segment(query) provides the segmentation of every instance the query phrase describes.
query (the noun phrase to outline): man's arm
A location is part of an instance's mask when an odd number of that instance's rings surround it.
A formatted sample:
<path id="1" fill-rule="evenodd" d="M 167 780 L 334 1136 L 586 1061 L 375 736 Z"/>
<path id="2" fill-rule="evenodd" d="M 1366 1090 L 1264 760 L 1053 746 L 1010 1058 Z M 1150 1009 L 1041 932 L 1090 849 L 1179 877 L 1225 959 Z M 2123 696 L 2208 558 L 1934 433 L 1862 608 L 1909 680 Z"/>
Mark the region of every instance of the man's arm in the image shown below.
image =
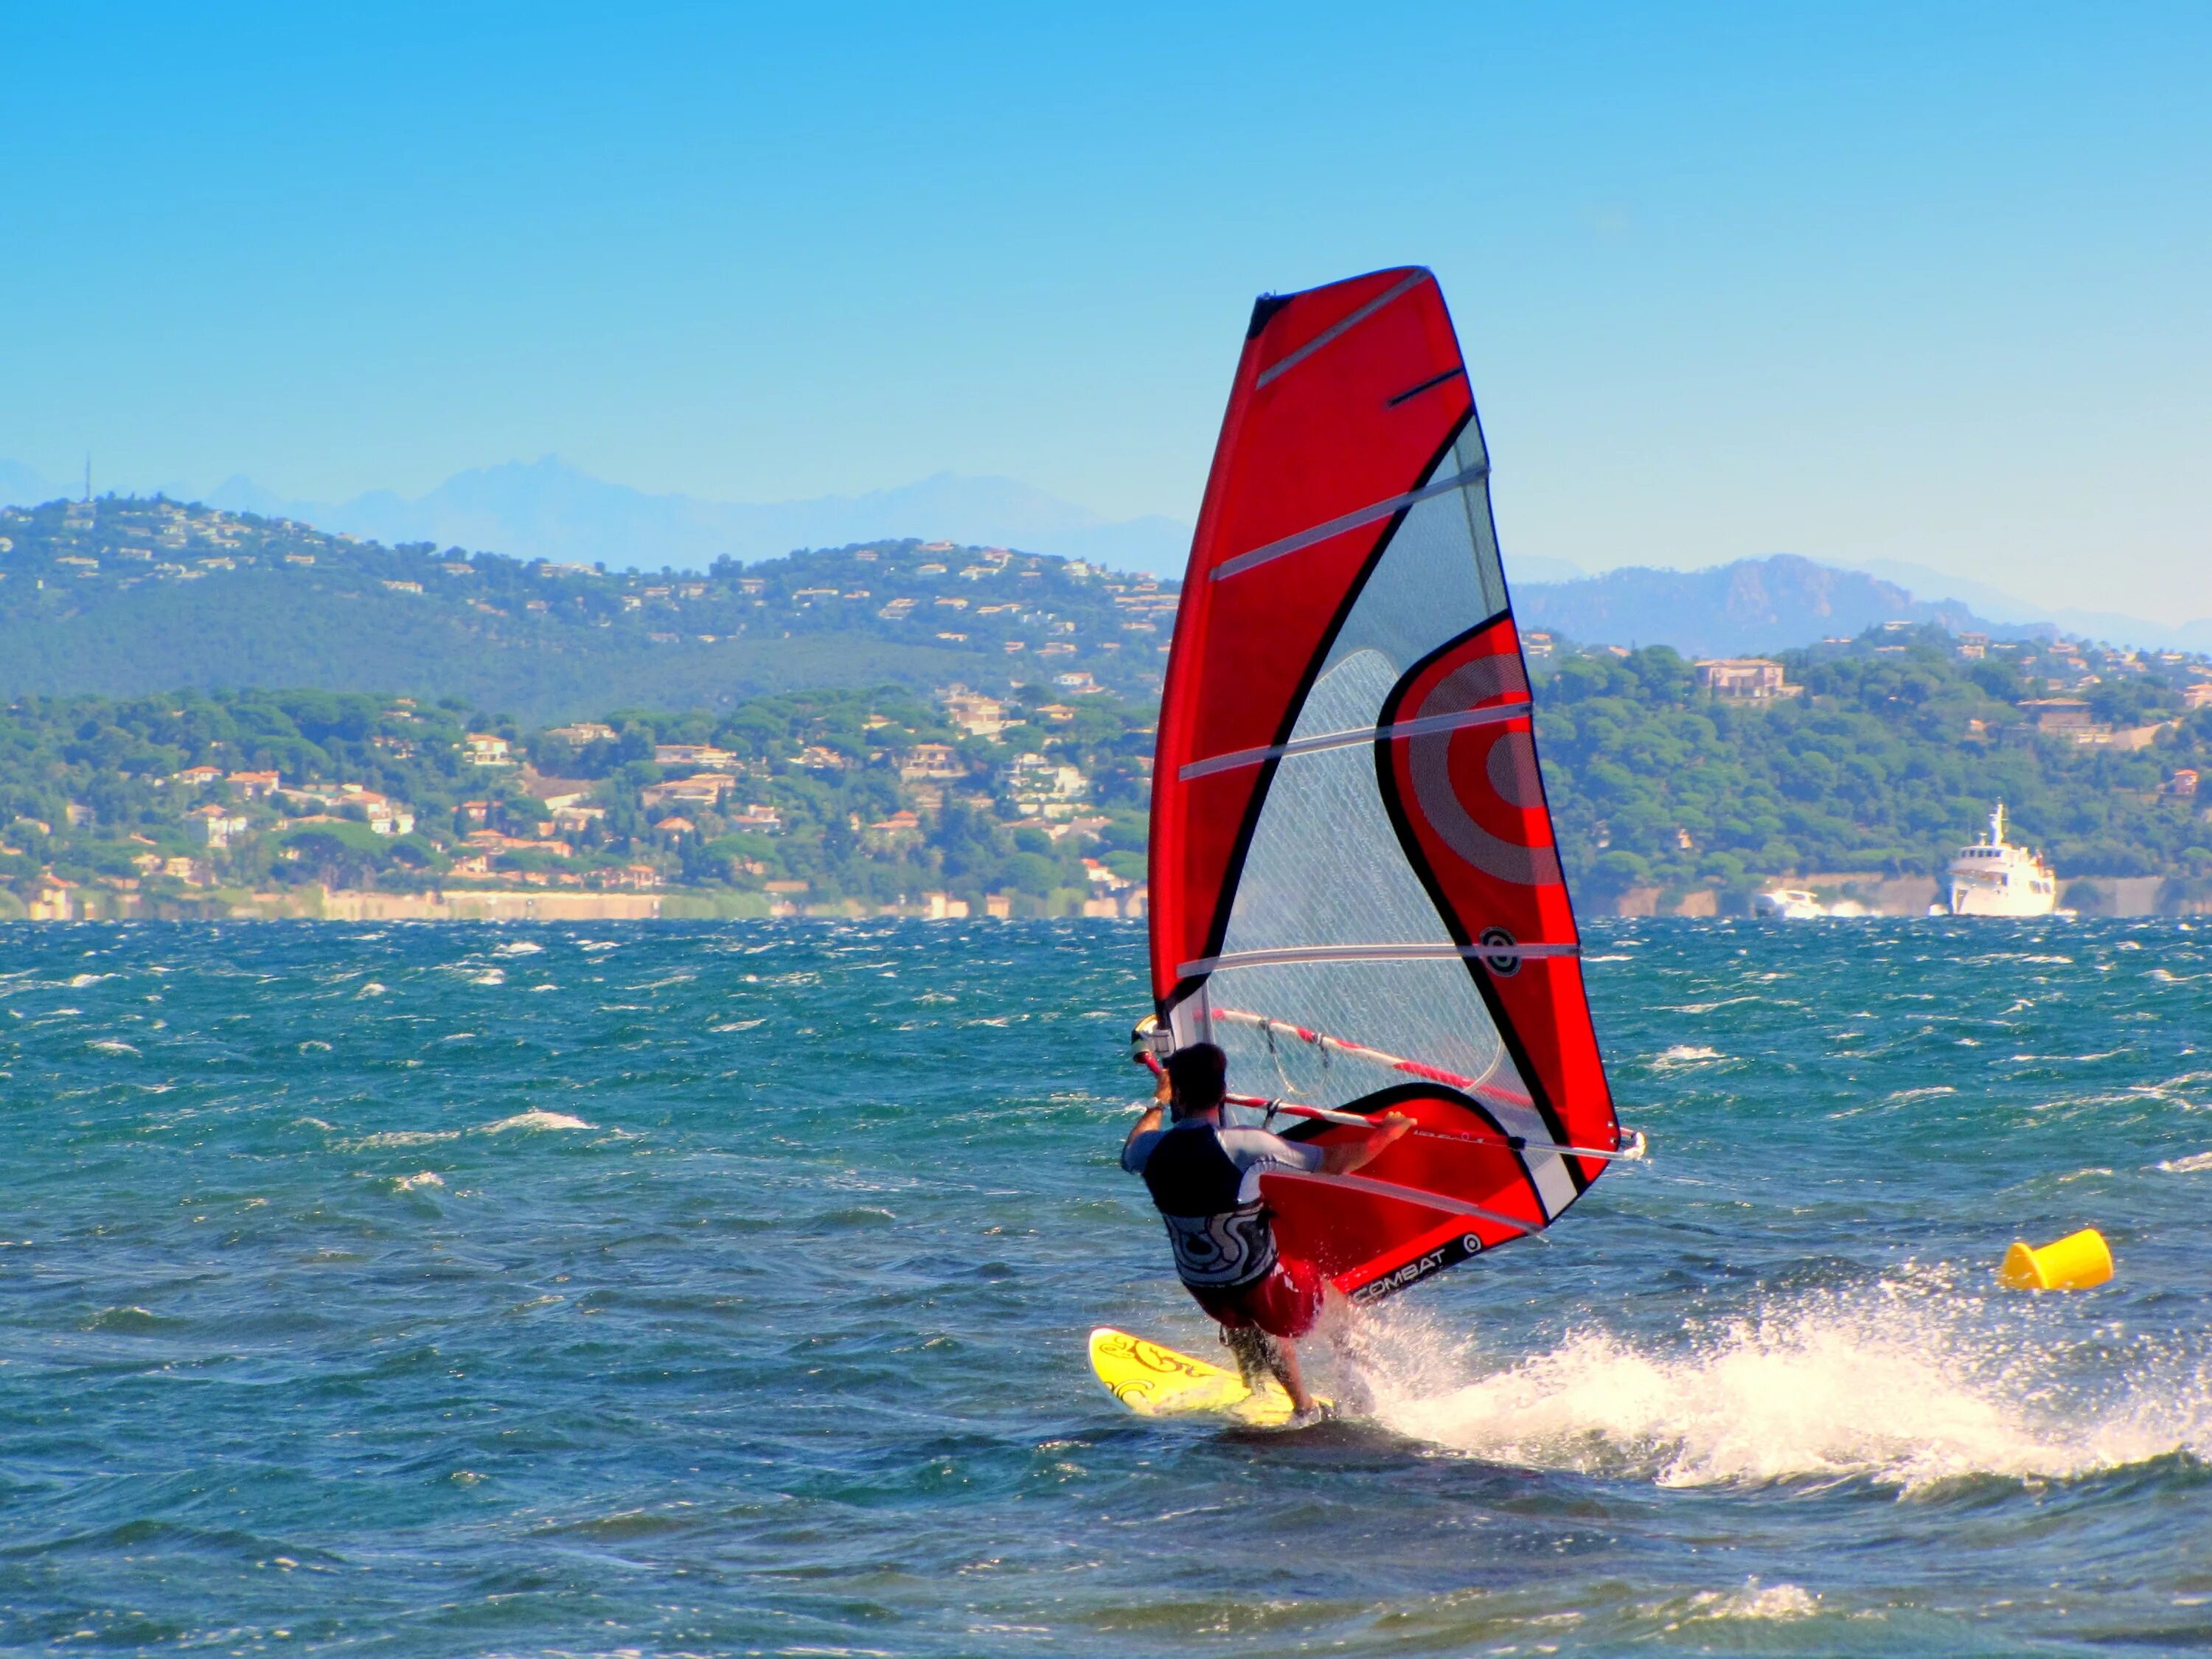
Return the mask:
<path id="1" fill-rule="evenodd" d="M 1409 1115 L 1395 1111 L 1385 1115 L 1362 1140 L 1323 1148 L 1320 1172 L 1331 1175 L 1352 1173 L 1368 1164 L 1414 1127 L 1415 1121 Z"/>
<path id="2" fill-rule="evenodd" d="M 1164 1108 L 1156 1103 L 1146 1110 L 1133 1127 L 1125 1139 L 1124 1152 L 1141 1135 L 1159 1127 L 1163 1116 Z"/>

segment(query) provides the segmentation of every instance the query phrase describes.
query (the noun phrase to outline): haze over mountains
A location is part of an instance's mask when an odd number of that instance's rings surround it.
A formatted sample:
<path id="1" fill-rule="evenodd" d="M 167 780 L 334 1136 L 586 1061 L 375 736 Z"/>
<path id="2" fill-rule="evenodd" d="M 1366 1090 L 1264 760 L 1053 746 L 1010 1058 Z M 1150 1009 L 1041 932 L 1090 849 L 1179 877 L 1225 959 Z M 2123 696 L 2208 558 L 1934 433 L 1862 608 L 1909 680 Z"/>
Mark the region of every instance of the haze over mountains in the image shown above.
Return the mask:
<path id="1" fill-rule="evenodd" d="M 173 483 L 137 488 L 399 544 L 416 542 L 622 568 L 701 568 L 725 554 L 751 562 L 806 547 L 836 547 L 903 536 L 1006 546 L 1167 575 L 1179 574 L 1188 551 L 1189 526 L 1160 514 L 1114 521 L 1012 478 L 943 474 L 896 488 L 779 502 L 732 504 L 608 483 L 551 456 L 459 472 L 419 497 L 380 489 L 334 503 L 288 498 L 240 476 L 204 492 Z M 1686 571 L 1629 566 L 1592 576 L 1565 561 L 1526 554 L 1510 560 L 1517 606 L 1525 623 L 1594 643 L 1667 643 L 1695 654 L 1778 649 L 1900 617 L 1997 631 L 2044 629 L 2148 648 L 2212 649 L 2212 619 L 2156 619 L 2039 605 L 1994 586 L 1920 565 L 1875 559 L 1850 569 L 1783 554 Z M 27 504 L 82 490 L 0 459 L 0 500 Z"/>
<path id="2" fill-rule="evenodd" d="M 563 562 L 605 563 L 611 568 L 702 568 L 724 555 L 750 562 L 808 547 L 835 547 L 897 537 L 1010 546 L 1125 568 L 1178 572 L 1188 550 L 1189 527 L 1159 515 L 1114 521 L 1015 479 L 941 473 L 910 484 L 858 494 L 764 503 L 726 503 L 680 494 L 653 494 L 599 479 L 551 455 L 459 472 L 420 497 L 378 489 L 334 503 L 287 497 L 240 475 L 199 492 L 176 483 L 139 488 L 238 511 L 286 518 L 394 545 L 418 541 Z M 20 505 L 77 491 L 15 463 L 0 461 L 0 497 Z"/>

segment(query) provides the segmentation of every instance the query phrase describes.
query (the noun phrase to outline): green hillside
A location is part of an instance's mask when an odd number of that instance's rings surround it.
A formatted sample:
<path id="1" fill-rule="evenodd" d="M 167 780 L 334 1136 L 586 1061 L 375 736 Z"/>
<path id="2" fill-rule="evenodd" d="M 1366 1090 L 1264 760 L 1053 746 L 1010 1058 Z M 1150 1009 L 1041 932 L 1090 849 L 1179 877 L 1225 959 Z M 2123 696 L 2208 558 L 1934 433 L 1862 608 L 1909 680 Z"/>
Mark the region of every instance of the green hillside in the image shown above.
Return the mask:
<path id="1" fill-rule="evenodd" d="M 2197 656 L 2119 651 L 2062 641 L 1995 642 L 1955 639 L 1937 627 L 1892 628 L 1778 656 L 1798 695 L 1758 702 L 1717 698 L 1700 689 L 1692 665 L 1668 649 L 1569 653 L 1540 676 L 1540 740 L 1548 793 L 1577 889 L 1603 902 L 1629 887 L 1657 886 L 1670 898 L 1702 887 L 1736 909 L 1766 880 L 1807 874 L 1933 875 L 1981 829 L 1995 800 L 2007 804 L 2014 840 L 2042 849 L 2062 878 L 2166 876 L 2176 902 L 2212 896 L 2212 786 L 2198 795 L 2191 773 L 2212 774 L 2212 666 Z"/>
<path id="2" fill-rule="evenodd" d="M 620 706 L 727 707 L 749 696 L 811 687 L 901 684 L 919 691 L 957 681 L 990 690 L 1078 673 L 1125 696 L 1157 696 L 1176 586 L 1048 556 L 904 541 L 796 554 L 746 567 L 722 560 L 708 573 L 617 573 L 416 544 L 395 548 L 324 533 L 303 525 L 152 499 L 112 498 L 0 510 L 0 694 L 137 696 L 179 687 L 297 686 L 444 697 L 545 723 Z"/>
<path id="3" fill-rule="evenodd" d="M 0 910 L 38 901 L 56 878 L 75 884 L 72 914 L 222 915 L 255 892 L 311 906 L 321 888 L 651 887 L 720 913 L 918 907 L 930 895 L 1018 915 L 1139 908 L 1154 716 L 1151 702 L 1028 688 L 1003 703 L 927 698 L 895 685 L 775 695 L 675 712 L 615 707 L 590 724 L 521 723 L 464 700 L 308 691 L 181 691 L 138 698 L 21 697 L 0 719 Z M 1723 910 L 1741 909 L 1759 885 L 1789 877 L 1935 875 L 2003 799 L 2020 839 L 2046 851 L 2064 878 L 2160 876 L 2172 908 L 2212 899 L 2212 791 L 2185 793 L 2191 769 L 2212 775 L 2212 669 L 2199 659 L 1957 640 L 1933 629 L 1888 632 L 1782 655 L 1792 695 L 1753 702 L 1712 696 L 1672 650 L 1576 652 L 1535 637 L 1539 728 L 1547 787 L 1578 902 L 1601 913 L 1633 890 L 1716 894 Z"/>

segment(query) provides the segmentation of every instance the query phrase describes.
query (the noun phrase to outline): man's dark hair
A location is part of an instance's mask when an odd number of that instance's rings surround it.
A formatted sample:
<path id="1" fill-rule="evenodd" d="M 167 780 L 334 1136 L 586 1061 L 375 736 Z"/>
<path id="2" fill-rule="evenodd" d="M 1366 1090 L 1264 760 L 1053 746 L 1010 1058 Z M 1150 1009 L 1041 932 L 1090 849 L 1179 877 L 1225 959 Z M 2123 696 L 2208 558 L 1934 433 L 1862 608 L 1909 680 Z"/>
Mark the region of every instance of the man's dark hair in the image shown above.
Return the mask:
<path id="1" fill-rule="evenodd" d="M 1179 1048 L 1166 1060 L 1166 1068 L 1173 1088 L 1174 1102 L 1179 1115 L 1206 1111 L 1220 1104 L 1224 1098 L 1226 1054 L 1217 1045 L 1203 1042 Z"/>

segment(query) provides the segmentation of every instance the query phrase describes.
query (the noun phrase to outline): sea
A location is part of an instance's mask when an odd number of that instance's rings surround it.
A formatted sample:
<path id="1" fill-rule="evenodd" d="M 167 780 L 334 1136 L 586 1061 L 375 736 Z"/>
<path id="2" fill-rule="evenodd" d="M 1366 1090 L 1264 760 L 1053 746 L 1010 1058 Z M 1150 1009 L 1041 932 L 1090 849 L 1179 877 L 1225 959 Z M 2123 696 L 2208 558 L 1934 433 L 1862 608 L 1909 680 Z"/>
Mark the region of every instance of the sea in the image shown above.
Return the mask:
<path id="1" fill-rule="evenodd" d="M 2199 921 L 1595 921 L 1583 957 L 1613 1081 L 1651 1155 L 1608 1173 L 1556 1227 L 1408 1290 L 1316 1368 L 1363 1413 L 1297 1433 L 1130 1416 L 1091 1376 L 1085 1336 L 1106 1323 L 1217 1355 L 1209 1326 L 1173 1281 L 1162 1229 L 1115 1155 L 1141 1089 L 1125 1035 L 1146 1003 L 1142 929 L 1130 924 L 47 925 L 0 936 L 0 1650 L 163 1654 L 1020 1656 L 2173 1653 L 2212 1643 L 2212 927 Z M 2113 1281 L 2073 1293 L 2005 1291 L 1993 1275 L 2004 1250 L 2095 1226 L 2111 1242 Z"/>

